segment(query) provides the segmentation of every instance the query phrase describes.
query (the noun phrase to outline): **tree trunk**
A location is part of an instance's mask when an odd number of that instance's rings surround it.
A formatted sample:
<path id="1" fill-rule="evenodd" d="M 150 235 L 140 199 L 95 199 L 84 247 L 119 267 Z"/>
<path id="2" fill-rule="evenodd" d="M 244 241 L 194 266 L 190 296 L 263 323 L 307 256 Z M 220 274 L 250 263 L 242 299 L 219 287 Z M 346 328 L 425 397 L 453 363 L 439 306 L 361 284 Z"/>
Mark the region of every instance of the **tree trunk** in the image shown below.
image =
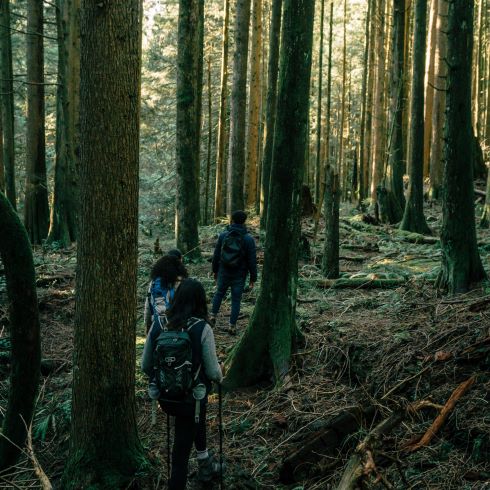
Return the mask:
<path id="1" fill-rule="evenodd" d="M 344 0 L 343 38 L 343 48 L 342 71 L 342 82 L 340 116 L 339 141 L 339 150 L 337 170 L 339 177 L 338 191 L 346 196 L 347 196 L 347 174 L 348 170 L 347 166 L 347 162 L 344 156 L 344 132 L 346 117 L 346 102 L 347 82 L 347 39 L 346 35 L 347 11 L 347 0 Z"/>
<path id="2" fill-rule="evenodd" d="M 317 104 L 316 149 L 315 178 L 315 199 L 318 204 L 320 201 L 320 194 L 321 190 L 320 179 L 321 181 L 323 163 L 321 157 L 322 114 L 322 94 L 323 72 L 323 51 L 324 29 L 324 20 L 325 0 L 321 0 L 320 29 L 320 38 L 318 70 L 318 87 Z"/>
<path id="3" fill-rule="evenodd" d="M 3 129 L 2 125 L 1 108 L 1 104 L 0 106 L 0 192 L 5 193 L 5 169 L 4 164 L 3 143 Z"/>
<path id="4" fill-rule="evenodd" d="M 0 472 L 15 464 L 24 444 L 29 426 L 33 415 L 40 370 L 41 353 L 40 338 L 40 330 L 33 258 L 27 234 L 15 211 L 5 196 L 0 192 L 0 256 L 4 266 L 9 305 L 9 315 L 11 347 L 11 370 L 8 403 L 3 419 L 2 434 L 0 438 Z"/>
<path id="5" fill-rule="evenodd" d="M 27 99 L 26 172 L 26 189 L 24 213 L 24 223 L 32 244 L 40 244 L 47 237 L 49 226 L 49 210 L 46 171 L 45 154 L 44 84 L 43 23 L 43 3 L 36 0 L 28 0 L 27 19 Z"/>
<path id="6" fill-rule="evenodd" d="M 10 0 L 3 0 L 0 4 L 0 97 L 2 106 L 1 111 L 3 135 L 3 162 L 5 170 L 6 190 L 6 194 L 14 209 L 16 209 L 15 161 L 14 109 L 13 75 L 12 66 L 12 54 L 10 24 Z"/>
<path id="7" fill-rule="evenodd" d="M 483 0 L 478 0 L 478 9 L 475 21 L 476 25 L 475 31 L 476 42 L 474 42 L 473 64 L 472 69 L 472 125 L 479 140 L 481 138 L 480 113 L 480 96 L 481 88 L 480 84 L 482 72 L 480 70 L 484 56 L 483 49 L 483 24 L 482 20 L 483 16 Z"/>
<path id="8" fill-rule="evenodd" d="M 224 384 L 230 388 L 251 385 L 273 370 L 276 382 L 280 382 L 288 372 L 294 339 L 297 280 L 298 252 L 300 233 L 300 200 L 303 177 L 309 106 L 308 102 L 310 83 L 314 0 L 285 0 L 283 20 L 276 127 L 271 180 L 270 206 L 267 223 L 264 265 L 261 288 L 250 324 L 231 356 L 231 366 Z"/>
<path id="9" fill-rule="evenodd" d="M 375 19 L 377 10 L 377 0 L 371 0 L 371 13 L 370 44 L 367 93 L 366 98 L 366 123 L 365 138 L 363 176 L 363 187 L 361 195 L 364 196 L 361 201 L 369 196 L 371 168 L 372 166 L 372 140 L 373 106 L 375 82 L 375 57 L 376 23 Z"/>
<path id="10" fill-rule="evenodd" d="M 424 124 L 424 78 L 427 0 L 416 0 L 415 6 L 413 59 L 412 64 L 412 82 L 410 112 L 409 159 L 409 181 L 408 196 L 400 229 L 423 234 L 431 234 L 423 213 L 423 158 Z"/>
<path id="11" fill-rule="evenodd" d="M 79 96 L 80 42 L 78 21 L 80 5 L 80 0 L 57 0 L 58 52 L 58 76 L 57 101 L 55 186 L 54 187 L 53 202 L 48 242 L 56 242 L 63 247 L 69 246 L 71 242 L 76 241 L 78 232 L 78 223 L 79 191 L 78 184 Z"/>
<path id="12" fill-rule="evenodd" d="M 480 227 L 485 228 L 489 228 L 490 224 L 490 170 L 488 170 L 487 173 L 487 177 L 486 192 L 485 201 L 481 218 L 480 223 Z"/>
<path id="13" fill-rule="evenodd" d="M 366 148 L 366 139 L 365 135 L 366 129 L 367 109 L 367 97 L 368 71 L 370 47 L 370 30 L 372 11 L 372 5 L 374 0 L 368 0 L 368 6 L 365 23 L 365 44 L 363 66 L 363 71 L 361 95 L 361 109 L 360 132 L 359 172 L 358 207 L 360 207 L 362 202 L 367 197 L 365 190 L 367 185 L 365 181 L 369 173 L 366 169 L 368 162 Z"/>
<path id="14" fill-rule="evenodd" d="M 434 96 L 435 74 L 435 61 L 437 29 L 437 20 L 438 4 L 439 0 L 430 0 L 430 10 L 429 27 L 427 43 L 425 77 L 425 94 L 424 117 L 424 168 L 423 172 L 424 178 L 428 178 L 430 173 L 430 166 L 429 168 L 430 157 L 432 118 Z"/>
<path id="15" fill-rule="evenodd" d="M 385 68 L 386 59 L 385 36 L 385 0 L 377 0 L 376 23 L 376 82 L 374 98 L 374 107 L 372 137 L 372 159 L 371 192 L 371 200 L 374 205 L 377 201 L 376 193 L 378 185 L 383 178 L 385 161 L 385 148 L 384 144 L 385 140 L 384 133 L 385 129 L 384 96 Z"/>
<path id="16" fill-rule="evenodd" d="M 234 29 L 235 41 L 235 49 L 233 61 L 233 74 L 230 119 L 230 136 L 228 164 L 227 198 L 228 202 L 227 206 L 229 214 L 236 210 L 244 209 L 245 205 L 244 196 L 245 150 L 246 89 L 247 83 L 247 65 L 249 30 L 250 12 L 250 0 L 237 0 Z"/>
<path id="17" fill-rule="evenodd" d="M 335 279 L 339 277 L 339 214 L 340 192 L 341 192 L 338 171 L 332 165 L 328 165 L 326 173 L 325 200 L 324 208 L 325 220 L 325 232 L 324 253 L 322 265 L 322 270 L 324 277 L 331 279 Z"/>
<path id="18" fill-rule="evenodd" d="M 97 0 L 84 0 L 80 18 L 81 44 L 80 121 L 80 232 L 77 254 L 77 275 L 73 383 L 72 422 L 69 458 L 65 468 L 62 488 L 125 488 L 143 462 L 143 450 L 137 435 L 135 407 L 135 348 L 138 210 L 139 125 L 140 103 L 140 0 L 119 0 L 102 4 Z"/>
<path id="19" fill-rule="evenodd" d="M 438 16 L 436 42 L 435 65 L 435 86 L 432 127 L 431 149 L 430 154 L 430 181 L 429 198 L 432 200 L 437 200 L 441 198 L 441 192 L 443 176 L 443 137 L 445 116 L 447 64 L 446 60 L 447 46 L 447 20 L 448 0 L 439 0 L 438 5 Z"/>
<path id="20" fill-rule="evenodd" d="M 208 99 L 207 103 L 208 107 L 208 127 L 207 150 L 206 168 L 205 189 L 204 211 L 203 220 L 205 225 L 209 224 L 209 197 L 210 191 L 209 187 L 210 183 L 211 163 L 212 134 L 212 105 L 211 82 L 211 59 L 208 55 L 207 66 L 207 75 Z"/>
<path id="21" fill-rule="evenodd" d="M 403 187 L 404 164 L 403 159 L 404 152 L 403 115 L 405 107 L 403 98 L 405 81 L 404 66 L 405 13 L 405 0 L 393 0 L 392 58 L 390 85 L 390 122 L 388 166 L 385 178 L 385 189 L 378 189 L 378 197 L 381 222 L 394 224 L 402 219 L 405 202 Z"/>
<path id="22" fill-rule="evenodd" d="M 272 9 L 270 25 L 269 42 L 268 77 L 267 90 L 266 113 L 264 135 L 265 141 L 262 162 L 261 189 L 260 210 L 261 217 L 260 224 L 262 229 L 266 229 L 267 211 L 268 211 L 270 178 L 275 127 L 277 99 L 277 86 L 281 24 L 282 4 L 282 0 L 272 0 Z"/>
<path id="23" fill-rule="evenodd" d="M 202 27 L 201 4 L 204 0 L 181 0 L 179 6 L 179 20 L 177 78 L 176 167 L 178 177 L 176 217 L 176 237 L 177 247 L 190 258 L 200 256 L 199 245 L 199 234 L 198 229 L 200 210 L 200 160 L 200 134 L 202 83 L 202 67 L 200 58 L 202 51 Z"/>
<path id="24" fill-rule="evenodd" d="M 214 214 L 215 222 L 220 217 L 226 214 L 224 198 L 225 168 L 226 138 L 226 105 L 228 89 L 228 63 L 229 41 L 229 22 L 230 0 L 224 0 L 223 38 L 222 45 L 221 83 L 220 96 L 220 102 L 218 126 L 218 135 L 217 142 L 218 148 L 217 152 Z"/>
<path id="25" fill-rule="evenodd" d="M 471 71 L 473 40 L 473 18 L 474 0 L 454 0 L 449 3 L 448 18 L 448 88 L 446 96 L 446 116 L 444 157 L 445 161 L 443 203 L 443 220 L 441 232 L 442 268 L 436 283 L 436 287 L 447 290 L 450 295 L 467 291 L 473 283 L 479 282 L 486 277 L 478 251 L 476 235 L 474 204 L 473 165 L 471 114 Z"/>
<path id="26" fill-rule="evenodd" d="M 259 148 L 260 105 L 261 101 L 261 67 L 262 45 L 262 0 L 253 0 L 252 38 L 251 41 L 251 66 L 249 98 L 248 135 L 247 141 L 246 176 L 244 192 L 246 205 L 250 207 L 255 206 L 257 199 L 258 152 Z"/>

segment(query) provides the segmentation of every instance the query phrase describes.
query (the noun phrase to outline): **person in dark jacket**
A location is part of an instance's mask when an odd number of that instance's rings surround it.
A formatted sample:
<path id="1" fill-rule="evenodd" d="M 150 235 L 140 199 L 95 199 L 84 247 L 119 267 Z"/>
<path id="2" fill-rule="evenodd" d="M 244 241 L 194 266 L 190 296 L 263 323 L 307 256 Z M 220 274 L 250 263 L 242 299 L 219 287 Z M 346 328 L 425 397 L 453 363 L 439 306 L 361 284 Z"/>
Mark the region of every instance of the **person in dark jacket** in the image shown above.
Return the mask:
<path id="1" fill-rule="evenodd" d="M 199 419 L 196 424 L 195 402 L 165 400 L 153 380 L 154 361 L 153 357 L 156 343 L 162 329 L 157 323 L 153 323 L 144 346 L 141 365 L 143 371 L 150 377 L 149 392 L 150 398 L 158 400 L 162 409 L 171 416 L 175 416 L 175 432 L 172 452 L 171 475 L 168 486 L 169 490 L 184 490 L 186 486 L 190 453 L 194 444 L 197 453 L 198 471 L 198 481 L 206 483 L 219 475 L 220 464 L 215 456 L 207 449 L 206 426 L 206 415 L 207 395 L 211 388 L 211 381 L 221 383 L 223 376 L 217 357 L 213 331 L 207 320 L 206 294 L 200 282 L 194 279 L 184 279 L 176 292 L 171 306 L 167 313 L 168 323 L 164 326 L 169 330 L 187 330 L 192 344 L 192 355 L 193 373 L 197 372 L 200 380 L 206 387 L 206 395 L 201 401 Z"/>
<path id="2" fill-rule="evenodd" d="M 244 211 L 234 211 L 231 217 L 231 223 L 224 232 L 220 234 L 214 251 L 212 269 L 217 285 L 217 290 L 213 298 L 211 320 L 214 323 L 223 299 L 228 289 L 231 288 L 231 312 L 229 322 L 229 332 L 233 334 L 236 332 L 236 325 L 240 310 L 241 298 L 244 290 L 247 274 L 249 274 L 249 286 L 252 290 L 257 279 L 257 265 L 255 239 L 248 233 L 245 223 L 247 215 Z"/>

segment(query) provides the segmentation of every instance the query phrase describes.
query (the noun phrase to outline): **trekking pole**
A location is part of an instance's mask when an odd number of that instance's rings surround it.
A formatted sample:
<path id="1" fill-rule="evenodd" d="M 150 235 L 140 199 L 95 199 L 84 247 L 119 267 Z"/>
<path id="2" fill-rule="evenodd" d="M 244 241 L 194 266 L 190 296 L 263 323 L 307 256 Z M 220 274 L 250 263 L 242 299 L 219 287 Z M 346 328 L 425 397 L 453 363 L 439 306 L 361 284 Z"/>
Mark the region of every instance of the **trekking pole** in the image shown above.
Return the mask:
<path id="1" fill-rule="evenodd" d="M 167 412 L 167 471 L 168 481 L 170 481 L 170 416 Z"/>
<path id="2" fill-rule="evenodd" d="M 219 409 L 219 437 L 220 459 L 220 489 L 223 490 L 223 438 L 222 415 L 222 386 L 220 382 L 218 385 Z"/>

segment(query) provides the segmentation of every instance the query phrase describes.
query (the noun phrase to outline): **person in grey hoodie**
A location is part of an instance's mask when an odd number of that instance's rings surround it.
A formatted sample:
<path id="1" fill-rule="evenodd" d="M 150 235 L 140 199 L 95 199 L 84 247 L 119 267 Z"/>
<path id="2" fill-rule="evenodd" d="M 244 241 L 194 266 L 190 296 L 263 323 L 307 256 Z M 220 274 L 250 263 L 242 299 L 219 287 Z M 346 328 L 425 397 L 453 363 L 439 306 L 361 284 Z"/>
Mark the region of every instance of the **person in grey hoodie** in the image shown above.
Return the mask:
<path id="1" fill-rule="evenodd" d="M 223 377 L 220 365 L 217 358 L 214 335 L 211 327 L 207 321 L 208 314 L 205 291 L 200 282 L 194 279 L 185 279 L 181 283 L 175 294 L 172 304 L 167 313 L 168 323 L 164 326 L 169 330 L 187 330 L 192 344 L 192 356 L 193 372 L 199 372 L 199 379 L 206 387 L 206 395 L 201 403 L 198 424 L 194 418 L 194 404 L 186 401 L 175 401 L 163 400 L 156 384 L 152 381 L 154 377 L 153 353 L 157 339 L 163 328 L 155 321 L 148 334 L 143 351 L 142 362 L 142 370 L 150 377 L 149 394 L 151 399 L 158 399 L 162 409 L 169 414 L 175 416 L 175 433 L 172 454 L 171 477 L 169 483 L 169 490 L 184 490 L 186 486 L 190 453 L 193 443 L 196 448 L 199 471 L 198 478 L 203 482 L 208 481 L 219 474 L 219 463 L 208 451 L 206 441 L 206 413 L 207 395 L 211 389 L 211 382 L 221 383 Z"/>

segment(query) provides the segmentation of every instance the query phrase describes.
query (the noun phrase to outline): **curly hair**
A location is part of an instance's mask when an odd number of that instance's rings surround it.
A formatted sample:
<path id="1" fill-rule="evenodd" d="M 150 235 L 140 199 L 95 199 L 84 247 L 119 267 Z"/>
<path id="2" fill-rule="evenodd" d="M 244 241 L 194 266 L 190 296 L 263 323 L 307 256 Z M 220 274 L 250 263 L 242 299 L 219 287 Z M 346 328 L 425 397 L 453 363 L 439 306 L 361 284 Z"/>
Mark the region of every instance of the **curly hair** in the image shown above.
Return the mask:
<path id="1" fill-rule="evenodd" d="M 165 255 L 155 262 L 151 270 L 150 277 L 152 281 L 158 277 L 162 279 L 164 285 L 173 285 L 179 278 L 187 278 L 188 274 L 187 270 L 180 260 L 176 257 L 172 255 Z"/>

